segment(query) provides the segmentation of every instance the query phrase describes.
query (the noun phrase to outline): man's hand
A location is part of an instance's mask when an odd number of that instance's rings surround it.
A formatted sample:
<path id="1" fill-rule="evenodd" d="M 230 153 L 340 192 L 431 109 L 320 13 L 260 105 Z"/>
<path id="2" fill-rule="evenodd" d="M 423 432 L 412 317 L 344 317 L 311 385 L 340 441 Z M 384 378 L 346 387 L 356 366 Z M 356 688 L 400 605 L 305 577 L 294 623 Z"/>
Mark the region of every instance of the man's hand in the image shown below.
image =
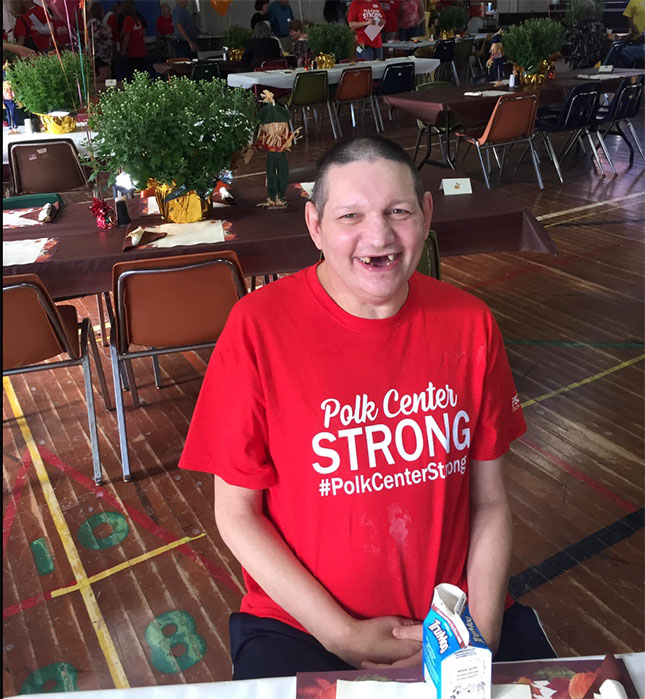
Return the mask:
<path id="1" fill-rule="evenodd" d="M 14 53 L 21 57 L 25 57 L 37 54 L 33 49 L 19 44 L 3 41 L 3 51 L 6 50 Z"/>
<path id="2" fill-rule="evenodd" d="M 416 622 L 396 616 L 386 616 L 363 620 L 352 620 L 337 643 L 326 644 L 326 648 L 350 664 L 358 668 L 380 665 L 387 666 L 405 662 L 420 653 L 420 643 L 403 634 L 397 637 L 394 633 L 394 629 L 403 629 Z M 415 660 L 411 665 L 417 664 Z"/>
<path id="3" fill-rule="evenodd" d="M 417 649 L 413 655 L 391 663 L 376 663 L 367 661 L 362 663 L 362 667 L 367 668 L 386 668 L 390 667 L 397 668 L 418 666 L 422 664 L 422 654 L 423 624 L 416 622 L 408 622 L 404 625 L 396 626 L 392 629 L 392 634 L 396 639 L 413 642 Z"/>

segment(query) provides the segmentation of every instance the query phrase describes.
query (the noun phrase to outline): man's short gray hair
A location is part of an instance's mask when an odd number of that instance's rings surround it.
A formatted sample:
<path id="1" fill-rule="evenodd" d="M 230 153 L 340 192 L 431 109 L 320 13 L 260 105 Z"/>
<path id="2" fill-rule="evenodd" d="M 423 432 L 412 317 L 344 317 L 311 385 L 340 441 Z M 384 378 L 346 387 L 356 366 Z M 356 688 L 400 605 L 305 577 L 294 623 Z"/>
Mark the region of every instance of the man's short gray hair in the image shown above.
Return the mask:
<path id="1" fill-rule="evenodd" d="M 312 200 L 320 217 L 322 217 L 328 194 L 327 181 L 330 169 L 337 165 L 343 165 L 363 161 L 371 161 L 380 158 L 405 165 L 408 169 L 411 175 L 416 195 L 420 206 L 423 206 L 424 187 L 414 162 L 401 146 L 391 140 L 378 136 L 356 137 L 336 143 L 320 160 L 317 166 L 318 172 L 312 194 Z"/>

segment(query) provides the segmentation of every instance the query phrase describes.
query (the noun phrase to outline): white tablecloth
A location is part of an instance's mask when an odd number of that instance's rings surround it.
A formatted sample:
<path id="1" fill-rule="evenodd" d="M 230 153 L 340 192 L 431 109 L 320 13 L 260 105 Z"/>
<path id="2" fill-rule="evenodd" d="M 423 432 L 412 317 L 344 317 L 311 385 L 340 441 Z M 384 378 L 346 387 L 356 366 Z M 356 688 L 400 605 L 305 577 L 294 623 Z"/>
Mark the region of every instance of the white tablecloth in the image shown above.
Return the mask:
<path id="1" fill-rule="evenodd" d="M 180 684 L 134 688 L 123 690 L 78 691 L 71 695 L 67 693 L 52 693 L 31 695 L 37 699 L 242 699 L 295 699 L 296 685 L 296 677 L 287 677 L 232 682 L 204 683 L 186 685 Z M 645 696 L 645 652 L 616 655 L 623 658 L 631 676 L 639 697 Z M 592 658 L 601 659 L 605 656 L 588 656 Z"/>
<path id="2" fill-rule="evenodd" d="M 71 133 L 59 135 L 53 135 L 42 132 L 37 132 L 28 134 L 24 132 L 24 126 L 18 126 L 19 134 L 8 134 L 8 127 L 3 127 L 3 164 L 8 164 L 8 145 L 13 142 L 20 141 L 25 141 L 62 138 L 73 140 L 80 154 L 84 155 L 88 153 L 83 144 L 87 141 L 87 135 L 85 129 L 78 126 L 76 131 Z M 93 137 L 95 134 L 91 132 Z"/>
<path id="3" fill-rule="evenodd" d="M 339 64 L 327 70 L 329 84 L 337 84 L 344 69 L 357 67 L 372 66 L 372 79 L 380 79 L 383 75 L 386 66 L 402 62 L 413 61 L 415 65 L 415 74 L 430 73 L 437 69 L 440 63 L 438 59 L 426 58 L 402 57 L 378 61 L 360 61 L 354 65 L 346 64 Z M 234 87 L 252 88 L 255 84 L 259 84 L 277 88 L 288 89 L 292 88 L 296 74 L 304 69 L 296 70 L 278 70 L 242 73 L 229 73 L 227 80 L 229 86 Z"/>
<path id="4" fill-rule="evenodd" d="M 416 41 L 388 41 L 383 43 L 383 49 L 406 50 L 413 50 L 422 47 L 435 46 L 438 40 L 432 39 L 424 39 Z M 485 39 L 488 34 L 483 33 L 479 33 L 465 38 L 474 38 L 476 41 Z M 458 37 L 454 40 L 458 43 L 464 39 Z"/>

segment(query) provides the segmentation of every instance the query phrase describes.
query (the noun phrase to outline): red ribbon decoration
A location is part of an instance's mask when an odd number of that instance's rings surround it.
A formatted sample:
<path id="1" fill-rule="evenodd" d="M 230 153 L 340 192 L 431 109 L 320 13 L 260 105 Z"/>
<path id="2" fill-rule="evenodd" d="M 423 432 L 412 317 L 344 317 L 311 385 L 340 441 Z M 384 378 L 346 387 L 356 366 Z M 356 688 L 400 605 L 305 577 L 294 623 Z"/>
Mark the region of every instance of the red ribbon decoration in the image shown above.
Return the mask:
<path id="1" fill-rule="evenodd" d="M 104 229 L 114 227 L 116 224 L 116 219 L 114 209 L 108 205 L 106 201 L 93 197 L 90 209 L 93 215 L 95 216 L 98 228 Z"/>

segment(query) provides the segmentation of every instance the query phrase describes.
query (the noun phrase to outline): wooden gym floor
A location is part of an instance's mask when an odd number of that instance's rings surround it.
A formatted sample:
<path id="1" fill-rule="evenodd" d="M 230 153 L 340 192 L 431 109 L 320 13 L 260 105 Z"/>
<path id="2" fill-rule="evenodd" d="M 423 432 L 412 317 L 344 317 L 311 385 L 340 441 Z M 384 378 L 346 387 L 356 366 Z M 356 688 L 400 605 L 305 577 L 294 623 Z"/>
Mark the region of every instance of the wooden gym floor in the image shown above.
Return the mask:
<path id="1" fill-rule="evenodd" d="M 537 608 L 556 651 L 562 656 L 645 650 L 643 603 L 643 388 L 644 348 L 643 305 L 645 168 L 638 155 L 630 168 L 624 143 L 608 138 L 619 176 L 599 178 L 587 157 L 570 156 L 564 165 L 565 185 L 561 187 L 550 164 L 543 158 L 544 191 L 538 191 L 528 162 L 512 177 L 513 156 L 507 177 L 493 186 L 543 219 L 560 254 L 508 253 L 447 258 L 442 263 L 444 281 L 471 291 L 490 305 L 501 327 L 529 430 L 513 445 L 507 468 L 515 531 L 511 589 L 520 601 Z M 155 391 L 150 360 L 134 362 L 143 407 L 135 411 L 125 397 L 134 482 L 121 482 L 116 415 L 105 411 L 97 395 L 100 449 L 107 482 L 98 489 L 93 484 L 81 371 L 79 367 L 5 379 L 3 398 L 3 652 L 4 696 L 40 690 L 89 689 L 225 680 L 230 678 L 227 627 L 228 613 L 238 609 L 242 588 L 239 567 L 220 539 L 212 511 L 212 477 L 178 470 L 176 466 L 209 355 L 190 352 L 160 358 L 165 387 Z M 295 145 L 291 166 L 315 161 L 332 142 L 326 119 L 319 134 Z M 399 114 L 386 127 L 386 134 L 411 150 L 416 139 L 415 121 Z M 263 158 L 258 154 L 237 176 L 235 186 L 263 182 Z M 99 328 L 94 298 L 74 302 Z M 471 151 L 462 167 L 470 177 L 482 180 L 476 157 Z M 102 348 L 102 359 L 109 381 L 109 352 Z"/>

